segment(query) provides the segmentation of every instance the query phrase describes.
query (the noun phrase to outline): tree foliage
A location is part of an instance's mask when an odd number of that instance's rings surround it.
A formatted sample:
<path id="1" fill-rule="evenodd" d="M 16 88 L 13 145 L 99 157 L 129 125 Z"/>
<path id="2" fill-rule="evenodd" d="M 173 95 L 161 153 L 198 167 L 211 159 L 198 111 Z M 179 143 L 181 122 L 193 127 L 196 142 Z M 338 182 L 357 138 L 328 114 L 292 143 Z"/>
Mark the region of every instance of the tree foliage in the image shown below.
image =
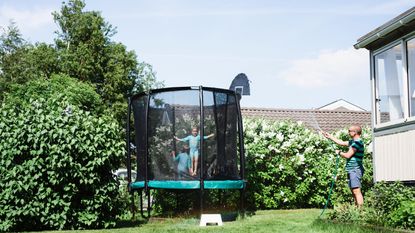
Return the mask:
<path id="1" fill-rule="evenodd" d="M 0 96 L 0 101 L 5 94 L 11 92 L 10 87 L 15 84 L 23 84 L 28 81 L 40 78 L 50 78 L 52 74 L 56 74 L 60 73 L 58 56 L 56 51 L 52 45 L 48 45 L 44 43 L 39 43 L 32 45 L 26 42 L 22 37 L 19 30 L 13 22 L 12 22 L 10 26 L 3 30 L 2 34 L 0 36 L 0 87 L 1 91 Z"/>
<path id="2" fill-rule="evenodd" d="M 115 115 L 119 122 L 124 125 L 124 121 L 127 109 L 126 97 L 137 92 L 159 87 L 164 84 L 157 81 L 151 65 L 139 61 L 134 51 L 128 51 L 125 45 L 112 40 L 112 36 L 116 33 L 116 29 L 103 18 L 98 11 L 85 11 L 85 2 L 81 0 L 71 0 L 62 3 L 60 12 L 53 12 L 54 19 L 59 27 L 54 44 L 37 43 L 33 45 L 26 42 L 13 22 L 8 28 L 3 30 L 0 40 L 0 101 L 4 94 L 11 92 L 10 87 L 14 84 L 22 84 L 30 80 L 41 78 L 49 79 L 55 74 L 63 74 L 93 86 L 102 99 L 102 106 Z"/>
<path id="3" fill-rule="evenodd" d="M 66 99 L 71 106 L 76 106 L 84 110 L 99 114 L 103 114 L 102 101 L 99 95 L 95 92 L 94 88 L 86 83 L 78 81 L 77 79 L 71 78 L 65 75 L 58 75 L 54 74 L 48 79 L 44 79 L 42 78 L 29 81 L 23 84 L 15 84 L 10 87 L 11 92 L 5 96 L 7 102 L 13 102 L 17 107 L 25 105 L 31 99 L 48 99 L 60 95 L 65 96 Z"/>
<path id="4" fill-rule="evenodd" d="M 100 13 L 96 11 L 85 11 L 85 2 L 78 0 L 70 0 L 62 6 L 61 11 L 53 13 L 55 22 L 59 25 L 60 29 L 57 33 L 58 36 L 55 41 L 57 50 L 61 58 L 60 67 L 63 73 L 81 80 L 93 84 L 105 103 L 119 119 L 125 117 L 126 113 L 126 97 L 132 94 L 134 90 L 142 91 L 153 84 L 158 85 L 154 77 L 154 73 L 151 69 L 151 66 L 142 62 L 138 62 L 136 54 L 132 51 L 128 51 L 125 45 L 113 41 L 111 38 L 116 32 L 116 28 L 104 20 Z"/>

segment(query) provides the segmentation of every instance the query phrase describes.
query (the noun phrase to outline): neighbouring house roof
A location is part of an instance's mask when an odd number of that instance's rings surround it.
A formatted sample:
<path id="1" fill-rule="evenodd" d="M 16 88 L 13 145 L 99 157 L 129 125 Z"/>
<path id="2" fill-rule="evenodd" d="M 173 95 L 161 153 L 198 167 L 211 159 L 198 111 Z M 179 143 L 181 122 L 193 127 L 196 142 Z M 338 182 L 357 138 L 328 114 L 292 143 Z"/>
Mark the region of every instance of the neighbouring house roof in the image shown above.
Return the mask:
<path id="1" fill-rule="evenodd" d="M 366 111 L 366 110 L 358 106 L 347 101 L 342 99 L 338 99 L 338 100 L 332 102 L 316 109 L 321 110 L 336 110 L 353 111 Z"/>
<path id="2" fill-rule="evenodd" d="M 315 130 L 319 130 L 319 129 L 330 132 L 348 127 L 353 124 L 357 124 L 363 126 L 371 126 L 371 112 L 363 111 L 354 111 L 334 110 L 332 111 L 328 110 L 306 109 L 282 109 L 245 107 L 240 109 L 243 117 L 251 118 L 264 118 L 274 120 L 286 120 L 301 121 L 308 127 Z"/>

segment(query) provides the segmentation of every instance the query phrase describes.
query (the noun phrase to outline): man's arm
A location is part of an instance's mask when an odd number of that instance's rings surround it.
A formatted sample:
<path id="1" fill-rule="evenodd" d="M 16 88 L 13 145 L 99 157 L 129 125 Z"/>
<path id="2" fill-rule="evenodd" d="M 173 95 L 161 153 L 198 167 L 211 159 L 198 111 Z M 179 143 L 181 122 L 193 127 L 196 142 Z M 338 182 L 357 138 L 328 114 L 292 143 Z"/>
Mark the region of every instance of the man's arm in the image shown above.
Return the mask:
<path id="1" fill-rule="evenodd" d="M 348 148 L 350 149 L 346 152 L 341 152 L 340 150 L 336 150 L 336 153 L 343 157 L 348 159 L 352 157 L 356 152 L 357 150 L 355 148 L 351 147 Z"/>
<path id="2" fill-rule="evenodd" d="M 323 136 L 331 140 L 337 144 L 343 146 L 347 146 L 349 145 L 347 141 L 343 141 L 337 138 L 336 138 L 332 135 L 324 131 L 322 131 L 320 132 L 324 135 Z"/>

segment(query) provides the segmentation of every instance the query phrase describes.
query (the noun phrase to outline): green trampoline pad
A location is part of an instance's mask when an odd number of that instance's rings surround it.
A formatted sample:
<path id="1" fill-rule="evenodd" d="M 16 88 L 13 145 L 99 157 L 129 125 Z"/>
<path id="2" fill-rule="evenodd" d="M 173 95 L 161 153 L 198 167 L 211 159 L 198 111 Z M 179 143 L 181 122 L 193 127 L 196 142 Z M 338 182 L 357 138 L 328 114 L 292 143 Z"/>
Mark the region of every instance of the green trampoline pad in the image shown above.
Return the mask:
<path id="1" fill-rule="evenodd" d="M 216 181 L 209 180 L 205 180 L 204 183 L 204 188 L 207 189 L 242 189 L 245 187 L 245 183 L 247 183 L 243 180 L 214 180 Z"/>
<path id="2" fill-rule="evenodd" d="M 200 189 L 200 182 L 199 180 L 183 181 L 184 180 L 178 181 L 166 180 L 162 181 L 152 180 L 153 181 L 149 181 L 148 184 L 149 188 L 166 189 Z"/>
<path id="3" fill-rule="evenodd" d="M 184 181 L 175 181 L 169 180 L 161 181 L 153 180 L 148 182 L 148 187 L 158 189 L 200 189 L 200 180 Z M 245 187 L 246 183 L 244 180 L 205 180 L 204 183 L 204 189 L 242 189 Z M 144 181 L 138 181 L 130 184 L 132 189 L 140 189 L 145 187 Z"/>
<path id="4" fill-rule="evenodd" d="M 130 185 L 131 189 L 141 189 L 145 187 L 145 182 L 143 181 L 135 181 L 137 182 L 132 182 Z"/>

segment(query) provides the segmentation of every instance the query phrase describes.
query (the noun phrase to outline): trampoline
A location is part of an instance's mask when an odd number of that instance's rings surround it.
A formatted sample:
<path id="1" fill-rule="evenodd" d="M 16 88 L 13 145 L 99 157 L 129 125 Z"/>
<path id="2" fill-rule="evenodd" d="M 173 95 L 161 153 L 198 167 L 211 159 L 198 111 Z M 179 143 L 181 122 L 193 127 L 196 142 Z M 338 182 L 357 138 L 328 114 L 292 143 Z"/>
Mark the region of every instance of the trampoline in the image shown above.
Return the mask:
<path id="1" fill-rule="evenodd" d="M 156 89 L 135 95 L 128 99 L 127 144 L 128 189 L 131 193 L 138 192 L 140 196 L 141 215 L 143 212 L 143 206 L 142 195 L 143 191 L 150 197 L 151 189 L 188 190 L 198 190 L 200 194 L 200 209 L 203 214 L 203 191 L 210 189 L 227 189 L 240 190 L 240 208 L 243 212 L 243 202 L 246 184 L 244 171 L 245 166 L 242 121 L 238 97 L 234 91 L 200 86 L 201 87 L 180 87 Z M 136 172 L 136 177 L 130 176 L 133 168 Z M 147 206 L 150 206 L 150 198 L 148 198 Z M 147 208 L 149 217 L 151 208 Z"/>

